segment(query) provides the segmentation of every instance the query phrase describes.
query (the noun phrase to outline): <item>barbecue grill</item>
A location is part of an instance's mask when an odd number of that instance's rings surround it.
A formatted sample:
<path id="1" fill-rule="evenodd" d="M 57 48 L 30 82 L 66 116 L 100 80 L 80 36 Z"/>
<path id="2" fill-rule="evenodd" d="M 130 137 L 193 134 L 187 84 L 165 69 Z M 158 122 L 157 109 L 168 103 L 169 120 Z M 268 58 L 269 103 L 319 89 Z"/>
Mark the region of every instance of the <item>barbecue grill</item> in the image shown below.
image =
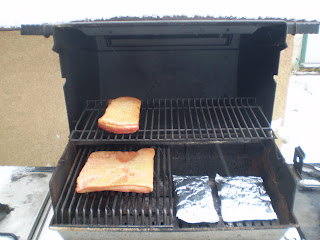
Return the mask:
<path id="1" fill-rule="evenodd" d="M 51 30 L 55 42 L 53 49 L 60 55 L 62 77 L 67 79 L 64 87 L 70 131 L 69 142 L 57 166 L 50 183 L 50 190 L 54 213 L 50 228 L 57 230 L 66 239 L 136 238 L 141 239 L 187 239 L 204 238 L 217 239 L 254 238 L 279 239 L 288 227 L 299 227 L 292 212 L 295 188 L 295 182 L 283 158 L 274 141 L 276 137 L 270 126 L 276 86 L 273 76 L 277 74 L 280 53 L 286 46 L 287 23 L 282 21 L 249 21 L 185 20 L 181 21 L 117 21 L 72 23 L 52 26 L 41 31 Z M 122 151 L 137 150 L 143 147 L 153 147 L 156 153 L 154 161 L 154 191 L 149 194 L 111 192 L 98 192 L 81 194 L 75 193 L 76 179 L 91 152 L 102 150 L 118 150 Z M 248 221 L 229 223 L 222 220 L 218 195 L 214 180 L 215 173 L 222 175 L 254 175 L 262 177 L 279 219 L 270 221 Z M 187 224 L 175 217 L 175 199 L 172 180 L 172 174 L 183 175 L 209 175 L 215 203 L 220 219 L 218 223 Z M 142 100 L 139 131 L 132 134 L 113 134 L 98 128 L 97 121 L 103 114 L 109 100 L 120 96 L 132 96 Z"/>

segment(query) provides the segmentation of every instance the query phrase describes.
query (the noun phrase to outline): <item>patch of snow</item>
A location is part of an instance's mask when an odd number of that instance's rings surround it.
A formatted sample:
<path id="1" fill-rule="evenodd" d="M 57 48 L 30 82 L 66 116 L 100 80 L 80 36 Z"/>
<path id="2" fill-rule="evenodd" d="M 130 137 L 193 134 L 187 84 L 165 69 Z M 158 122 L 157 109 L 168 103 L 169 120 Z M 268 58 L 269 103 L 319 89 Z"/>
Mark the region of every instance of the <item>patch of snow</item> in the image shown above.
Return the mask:
<path id="1" fill-rule="evenodd" d="M 319 142 L 320 134 L 320 75 L 316 75 L 292 75 L 290 78 L 287 101 L 287 107 L 285 115 L 283 128 L 279 131 L 279 135 L 284 139 L 281 149 L 281 151 L 287 162 L 292 163 L 294 151 L 294 147 L 301 146 L 306 155 L 305 163 L 320 163 L 320 157 L 319 152 L 320 146 Z"/>
<path id="2" fill-rule="evenodd" d="M 299 234 L 299 233 L 296 228 L 288 228 L 288 229 L 285 234 L 280 240 L 285 240 L 290 239 L 301 240 L 301 238 Z"/>
<path id="3" fill-rule="evenodd" d="M 21 172 L 30 171 L 35 168 L 31 167 L 27 167 L 13 166 L 1 166 L 0 169 L 0 174 L 1 178 L 0 183 L 0 190 L 7 187 L 8 184 L 12 181 L 12 177 L 19 175 Z"/>
<path id="4" fill-rule="evenodd" d="M 278 119 L 272 120 L 271 124 L 271 128 L 275 131 L 276 131 L 280 130 L 278 129 L 281 128 L 283 120 L 284 119 L 280 118 Z"/>

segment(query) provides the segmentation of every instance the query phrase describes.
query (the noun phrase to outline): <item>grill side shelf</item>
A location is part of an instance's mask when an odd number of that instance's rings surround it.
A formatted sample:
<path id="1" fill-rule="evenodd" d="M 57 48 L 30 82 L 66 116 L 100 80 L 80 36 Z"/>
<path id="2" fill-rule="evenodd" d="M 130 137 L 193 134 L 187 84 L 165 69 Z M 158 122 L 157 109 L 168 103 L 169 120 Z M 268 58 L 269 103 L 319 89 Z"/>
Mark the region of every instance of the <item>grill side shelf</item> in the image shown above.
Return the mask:
<path id="1" fill-rule="evenodd" d="M 178 144 L 218 142 L 241 142 L 258 141 L 264 139 L 276 139 L 275 135 L 270 125 L 261 109 L 256 103 L 255 98 L 219 98 L 215 99 L 211 98 L 187 98 L 183 99 L 150 99 L 142 101 L 140 116 L 139 131 L 132 134 L 114 134 L 103 130 L 98 127 L 97 121 L 104 113 L 107 106 L 107 101 L 103 100 L 89 100 L 76 125 L 70 136 L 70 140 L 78 145 L 90 145 L 100 143 L 134 143 L 141 144 L 145 143 L 162 144 L 173 143 Z"/>

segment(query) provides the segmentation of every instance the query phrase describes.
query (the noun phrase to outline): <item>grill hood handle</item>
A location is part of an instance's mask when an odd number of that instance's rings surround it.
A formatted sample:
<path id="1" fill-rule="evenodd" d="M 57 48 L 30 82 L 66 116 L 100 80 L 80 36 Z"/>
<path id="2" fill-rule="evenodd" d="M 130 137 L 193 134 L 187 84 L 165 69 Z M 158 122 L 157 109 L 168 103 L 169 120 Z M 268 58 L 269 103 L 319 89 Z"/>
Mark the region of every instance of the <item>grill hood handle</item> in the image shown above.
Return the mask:
<path id="1" fill-rule="evenodd" d="M 51 36 L 52 34 L 53 25 L 49 24 L 43 24 L 41 25 L 21 25 L 21 35 L 42 35 L 47 38 Z"/>
<path id="2" fill-rule="evenodd" d="M 315 34 L 319 33 L 319 28 L 320 22 L 316 21 L 286 21 L 287 25 L 287 34 L 293 34 L 291 35 L 300 34 Z M 30 25 L 21 25 L 21 35 L 42 35 L 47 38 L 52 35 L 52 30 L 55 24 L 34 24 Z M 90 23 L 94 25 L 97 22 L 92 22 Z M 100 23 L 103 24 L 104 22 Z"/>

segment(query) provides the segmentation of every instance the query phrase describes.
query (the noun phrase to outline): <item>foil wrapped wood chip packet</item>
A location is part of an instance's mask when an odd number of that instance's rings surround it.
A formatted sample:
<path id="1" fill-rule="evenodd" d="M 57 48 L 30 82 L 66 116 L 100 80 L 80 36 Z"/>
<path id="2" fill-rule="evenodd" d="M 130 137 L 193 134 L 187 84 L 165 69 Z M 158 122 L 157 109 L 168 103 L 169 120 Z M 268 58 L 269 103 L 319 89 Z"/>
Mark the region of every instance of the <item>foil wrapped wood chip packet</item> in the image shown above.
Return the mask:
<path id="1" fill-rule="evenodd" d="M 272 205 L 271 200 L 264 187 L 263 182 L 262 177 L 250 176 L 223 177 L 216 173 L 215 181 L 217 185 L 218 190 L 218 194 L 221 200 L 221 211 L 222 217 L 225 222 L 233 222 L 255 220 L 272 220 L 277 219 L 277 216 L 273 209 Z"/>
<path id="2" fill-rule="evenodd" d="M 176 206 L 177 208 L 176 217 L 188 223 L 200 223 L 204 222 L 209 223 L 215 223 L 219 221 L 219 218 L 215 208 L 212 195 L 212 191 L 209 182 L 209 176 L 181 176 L 173 175 L 173 180 L 177 197 L 177 202 Z"/>

